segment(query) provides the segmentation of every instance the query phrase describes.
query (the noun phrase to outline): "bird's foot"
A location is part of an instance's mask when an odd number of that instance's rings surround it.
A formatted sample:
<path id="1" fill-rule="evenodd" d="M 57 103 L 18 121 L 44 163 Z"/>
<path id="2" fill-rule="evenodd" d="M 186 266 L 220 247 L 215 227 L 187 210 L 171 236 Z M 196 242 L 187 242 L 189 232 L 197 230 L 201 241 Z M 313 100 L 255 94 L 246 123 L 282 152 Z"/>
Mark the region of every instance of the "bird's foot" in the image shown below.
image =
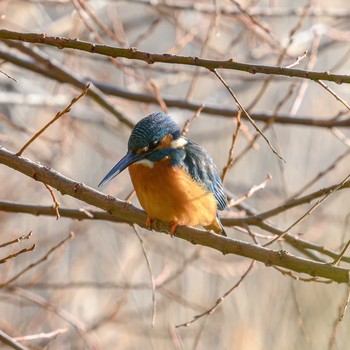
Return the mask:
<path id="1" fill-rule="evenodd" d="M 179 224 L 173 223 L 171 227 L 170 232 L 171 237 L 174 237 L 175 236 L 175 232 L 178 225 Z"/>
<path id="2" fill-rule="evenodd" d="M 147 229 L 152 230 L 152 220 L 151 218 L 147 216 L 146 223 L 146 225 Z"/>
<path id="3" fill-rule="evenodd" d="M 156 219 L 151 219 L 151 218 L 147 216 L 146 222 L 145 224 L 147 229 L 152 230 L 153 230 L 152 226 L 155 225 L 155 229 L 157 230 L 161 228 L 157 227 L 157 223 L 162 224 L 162 222 Z M 172 237 L 174 237 L 177 226 L 179 226 L 178 224 L 174 223 L 173 222 L 170 231 L 171 238 Z"/>

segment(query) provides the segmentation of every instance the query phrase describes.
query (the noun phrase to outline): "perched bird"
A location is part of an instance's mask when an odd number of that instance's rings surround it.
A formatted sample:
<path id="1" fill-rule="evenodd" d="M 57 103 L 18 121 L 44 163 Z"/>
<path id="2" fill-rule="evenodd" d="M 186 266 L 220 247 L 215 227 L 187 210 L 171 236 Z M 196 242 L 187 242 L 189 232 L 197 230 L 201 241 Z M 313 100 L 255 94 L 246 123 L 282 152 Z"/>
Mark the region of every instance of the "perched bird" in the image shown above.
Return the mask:
<path id="1" fill-rule="evenodd" d="M 159 220 L 172 223 L 170 234 L 174 235 L 177 225 L 200 226 L 226 236 L 218 215 L 217 210 L 223 210 L 228 207 L 221 180 L 216 167 L 212 159 L 205 149 L 184 137 L 178 125 L 165 113 L 153 113 L 139 121 L 133 129 L 128 142 L 128 152 L 110 171 L 100 183 L 99 187 L 104 185 L 128 167 L 131 179 L 138 198 L 141 205 L 147 213 L 147 227 L 151 228 L 151 220 Z"/>

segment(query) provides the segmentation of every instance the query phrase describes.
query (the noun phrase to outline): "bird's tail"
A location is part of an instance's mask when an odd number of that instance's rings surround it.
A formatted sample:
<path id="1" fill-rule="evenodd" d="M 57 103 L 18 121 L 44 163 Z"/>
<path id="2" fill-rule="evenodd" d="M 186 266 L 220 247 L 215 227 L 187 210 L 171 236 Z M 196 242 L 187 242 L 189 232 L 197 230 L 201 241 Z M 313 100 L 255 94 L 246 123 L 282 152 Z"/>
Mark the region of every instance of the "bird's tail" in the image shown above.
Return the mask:
<path id="1" fill-rule="evenodd" d="M 222 224 L 221 225 L 221 221 L 220 224 L 222 231 L 219 233 L 222 235 L 226 237 L 227 237 L 227 234 Z"/>
<path id="2" fill-rule="evenodd" d="M 218 213 L 217 214 L 217 220 L 220 226 L 221 230 L 221 232 L 219 232 L 220 234 L 226 237 L 227 237 L 227 234 L 222 224 Z"/>

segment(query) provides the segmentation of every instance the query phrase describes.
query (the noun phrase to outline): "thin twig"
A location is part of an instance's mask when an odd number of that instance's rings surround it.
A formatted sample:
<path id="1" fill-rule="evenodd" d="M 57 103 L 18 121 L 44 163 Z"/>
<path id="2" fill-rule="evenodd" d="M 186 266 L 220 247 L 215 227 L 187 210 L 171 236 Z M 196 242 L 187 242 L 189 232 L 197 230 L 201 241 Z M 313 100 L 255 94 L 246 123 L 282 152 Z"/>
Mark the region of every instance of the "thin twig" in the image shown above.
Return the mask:
<path id="1" fill-rule="evenodd" d="M 168 113 L 168 109 L 166 104 L 161 94 L 159 87 L 156 82 L 152 79 L 151 79 L 149 83 L 149 85 L 153 92 L 155 97 L 157 100 L 159 104 L 159 105 L 164 113 Z"/>
<path id="2" fill-rule="evenodd" d="M 307 51 L 305 51 L 302 55 L 298 56 L 296 60 L 292 63 L 286 66 L 286 68 L 291 68 L 299 64 L 302 60 L 306 58 L 307 54 Z"/>
<path id="3" fill-rule="evenodd" d="M 138 229 L 134 224 L 133 228 L 136 235 L 141 245 L 142 251 L 146 261 L 147 266 L 150 276 L 152 288 L 152 302 L 153 306 L 152 313 L 152 317 L 151 324 L 153 328 L 155 324 L 156 310 L 156 300 L 155 295 L 156 285 L 151 266 L 147 253 L 145 249 L 143 241 Z"/>
<path id="4" fill-rule="evenodd" d="M 266 142 L 274 154 L 278 156 L 278 158 L 285 162 L 284 158 L 278 154 L 278 153 L 272 145 L 268 139 L 263 133 L 252 118 L 250 116 L 248 113 L 239 101 L 232 90 L 229 86 L 221 76 L 216 69 L 211 70 L 219 79 L 230 93 L 237 105 L 243 113 L 248 119 L 255 129 L 263 138 Z"/>
<path id="5" fill-rule="evenodd" d="M 350 287 L 348 287 L 346 293 L 345 301 L 343 306 L 340 306 L 340 310 L 339 315 L 334 321 L 328 345 L 328 350 L 332 350 L 334 348 L 336 339 L 337 332 L 339 328 L 340 324 L 341 320 L 342 321 L 345 314 L 347 310 L 348 305 L 350 300 Z"/>
<path id="6" fill-rule="evenodd" d="M 338 257 L 334 260 L 332 264 L 336 266 L 336 265 L 340 264 L 339 263 L 342 259 L 346 252 L 346 251 L 348 248 L 350 244 L 350 240 L 349 240 L 340 253 Z"/>
<path id="7" fill-rule="evenodd" d="M 22 156 L 23 153 L 28 146 L 36 139 L 51 125 L 66 113 L 70 112 L 72 106 L 82 97 L 86 94 L 90 86 L 90 84 L 91 83 L 87 84 L 85 88 L 80 94 L 80 95 L 72 99 L 68 106 L 62 111 L 57 113 L 53 119 L 49 122 L 34 135 L 16 154 L 18 156 Z"/>
<path id="8" fill-rule="evenodd" d="M 271 115 L 270 119 L 266 120 L 262 130 L 263 133 L 269 129 L 274 124 L 276 120 L 276 116 L 279 111 L 292 95 L 293 93 L 294 87 L 294 83 L 288 90 L 284 97 L 278 102 Z M 260 134 L 257 132 L 254 136 L 247 140 L 249 141 L 248 145 L 236 156 L 235 162 L 236 166 L 238 162 L 239 161 L 243 159 L 247 152 L 256 146 L 256 142 Z"/>
<path id="9" fill-rule="evenodd" d="M 27 272 L 41 263 L 48 259 L 48 258 L 53 252 L 61 247 L 64 243 L 70 239 L 72 239 L 74 236 L 73 232 L 69 232 L 71 233 L 64 239 L 56 245 L 49 250 L 43 257 L 32 263 L 25 268 L 14 276 L 5 282 L 1 284 L 0 285 L 0 289 L 5 287 L 17 279 L 25 273 Z"/>
<path id="10" fill-rule="evenodd" d="M 30 239 L 31 235 L 32 237 L 32 232 L 31 230 L 28 234 L 24 235 L 21 236 L 11 241 L 10 241 L 0 244 L 0 248 L 2 248 L 12 244 L 21 242 L 23 240 Z"/>
<path id="11" fill-rule="evenodd" d="M 350 105 L 341 97 L 327 85 L 322 81 L 321 80 L 317 80 L 317 83 L 321 85 L 324 88 L 339 101 L 349 110 L 350 110 Z"/>
<path id="12" fill-rule="evenodd" d="M 318 173 L 316 176 L 309 181 L 301 188 L 288 199 L 284 203 L 288 203 L 300 196 L 303 192 L 310 188 L 310 187 L 336 167 L 339 162 L 344 158 L 349 155 L 350 155 L 350 148 L 343 153 L 339 156 L 326 168 Z"/>
<path id="13" fill-rule="evenodd" d="M 195 119 L 199 118 L 200 114 L 205 106 L 206 105 L 202 104 L 201 105 L 195 113 L 191 117 L 187 119 L 182 129 L 182 135 L 185 136 L 186 136 L 189 131 L 189 128 L 191 124 L 192 124 Z"/>
<path id="14" fill-rule="evenodd" d="M 105 22 L 100 19 L 93 10 L 87 2 L 85 1 L 78 0 L 80 5 L 90 17 L 103 31 L 108 36 L 119 44 L 124 46 L 126 44 L 125 41 L 120 39 L 105 23 Z"/>
<path id="15" fill-rule="evenodd" d="M 28 341 L 28 340 L 47 339 L 56 337 L 59 335 L 68 332 L 68 328 L 60 328 L 53 331 L 45 333 L 44 332 L 36 334 L 28 335 L 17 337 L 13 338 L 18 341 L 24 341 L 22 340 Z"/>
<path id="16" fill-rule="evenodd" d="M 21 250 L 15 253 L 9 255 L 4 258 L 0 259 L 0 264 L 6 263 L 7 261 L 20 255 L 24 253 L 29 252 L 34 250 L 36 246 L 34 243 L 32 246 L 28 248 L 24 248 Z M 1 285 L 0 283 L 0 287 L 1 289 Z"/>
<path id="17" fill-rule="evenodd" d="M 83 340 L 88 349 L 95 350 L 100 349 L 96 345 L 96 340 L 93 333 L 87 333 L 85 325 L 71 314 L 62 308 L 45 299 L 41 296 L 30 291 L 26 289 L 11 287 L 8 293 L 12 297 L 20 297 L 29 301 L 43 308 L 44 310 L 52 312 L 67 322 L 74 327 Z"/>
<path id="18" fill-rule="evenodd" d="M 50 56 L 46 55 L 42 51 L 34 50 L 31 48 L 20 43 L 9 41 L 4 42 L 10 47 L 14 47 L 20 51 L 33 58 L 36 62 L 21 59 L 17 56 L 9 55 L 8 50 L 4 51 L 0 51 L 0 57 L 10 61 L 14 60 L 23 67 L 30 70 L 51 78 L 62 83 L 68 83 L 80 89 L 84 89 L 88 80 L 82 79 L 76 74 L 69 70 Z M 93 100 L 110 113 L 122 123 L 131 129 L 134 125 L 134 123 L 123 115 L 115 106 L 111 104 L 98 87 L 91 85 L 91 86 L 87 93 Z M 50 70 L 46 68 L 50 66 Z"/>
<path id="19" fill-rule="evenodd" d="M 267 184 L 272 178 L 272 177 L 269 173 L 267 176 L 260 184 L 252 186 L 246 194 L 235 200 L 235 199 L 230 200 L 229 204 L 228 205 L 229 208 L 233 207 L 239 204 L 245 200 L 251 197 L 252 197 L 253 194 L 258 191 L 265 188 Z"/>
<path id="20" fill-rule="evenodd" d="M 297 311 L 297 316 L 302 333 L 307 344 L 310 346 L 311 343 L 310 338 L 310 337 L 307 332 L 305 326 L 302 313 L 302 310 L 297 298 L 297 289 L 294 281 L 291 281 L 291 292 L 293 301 Z"/>
<path id="21" fill-rule="evenodd" d="M 346 177 L 342 182 L 331 191 L 324 196 L 324 197 L 319 200 L 305 213 L 285 230 L 284 229 L 283 233 L 272 240 L 264 244 L 264 247 L 266 247 L 281 239 L 294 227 L 302 221 L 308 216 L 330 196 L 344 186 L 345 182 L 350 178 L 350 174 L 346 176 Z"/>
<path id="22" fill-rule="evenodd" d="M 291 271 L 287 271 L 282 268 L 275 266 L 273 268 L 278 271 L 283 275 L 291 278 L 297 281 L 300 281 L 308 283 L 313 282 L 324 284 L 331 284 L 332 282 L 332 280 L 326 279 L 321 279 L 317 277 L 313 277 L 309 278 L 302 277 L 295 274 Z"/>
<path id="23" fill-rule="evenodd" d="M 348 147 L 350 148 L 350 139 L 342 132 L 337 128 L 336 127 L 332 127 L 331 130 L 332 133 L 341 141 Z"/>
<path id="24" fill-rule="evenodd" d="M 241 127 L 241 117 L 242 111 L 243 110 L 239 109 L 236 116 L 236 128 L 232 136 L 232 140 L 229 152 L 229 154 L 227 162 L 223 169 L 222 174 L 222 181 L 224 184 L 227 175 L 234 162 L 234 147 L 236 143 L 236 141 L 238 137 L 239 131 Z"/>
<path id="25" fill-rule="evenodd" d="M 0 73 L 4 75 L 8 78 L 16 82 L 19 82 L 17 80 L 2 70 L 0 68 Z"/>
<path id="26" fill-rule="evenodd" d="M 60 217 L 59 208 L 60 204 L 57 199 L 53 191 L 48 185 L 44 183 L 45 188 L 46 187 L 50 194 L 52 198 L 54 205 L 55 206 L 53 206 L 56 213 L 56 219 L 57 221 Z"/>
<path id="27" fill-rule="evenodd" d="M 243 274 L 237 283 L 226 292 L 218 299 L 214 305 L 204 312 L 193 317 L 193 319 L 184 323 L 176 325 L 176 328 L 183 327 L 187 327 L 189 326 L 196 321 L 204 316 L 210 315 L 216 311 L 224 302 L 229 295 L 236 289 L 237 289 L 252 269 L 254 265 L 255 261 L 252 261 L 249 266 L 245 273 Z"/>
<path id="28" fill-rule="evenodd" d="M 276 207 L 265 212 L 256 215 L 259 219 L 264 220 L 271 217 L 275 216 L 290 209 L 294 208 L 303 204 L 307 204 L 316 199 L 333 192 L 337 189 L 338 190 L 345 188 L 350 188 L 350 181 L 343 182 L 343 181 L 337 184 L 324 188 L 322 188 L 302 197 L 296 198 L 279 205 Z"/>
<path id="29" fill-rule="evenodd" d="M 4 332 L 5 331 L 0 330 L 0 341 L 13 349 L 18 350 L 29 350 L 28 348 L 24 346 Z"/>

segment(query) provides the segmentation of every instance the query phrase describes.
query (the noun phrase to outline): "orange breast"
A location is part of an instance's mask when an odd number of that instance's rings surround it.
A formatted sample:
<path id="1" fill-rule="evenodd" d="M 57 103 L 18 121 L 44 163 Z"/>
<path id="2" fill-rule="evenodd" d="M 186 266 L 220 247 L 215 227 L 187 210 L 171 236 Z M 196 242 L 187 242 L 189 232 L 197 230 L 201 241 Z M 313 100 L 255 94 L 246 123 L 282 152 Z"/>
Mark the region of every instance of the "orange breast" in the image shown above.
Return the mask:
<path id="1" fill-rule="evenodd" d="M 213 194 L 193 180 L 186 171 L 180 168 L 170 166 L 169 158 L 155 163 L 153 169 L 140 164 L 134 164 L 129 167 L 129 173 L 137 195 L 141 205 L 151 219 L 158 219 L 162 221 L 175 223 L 179 225 L 197 226 L 197 225 L 212 229 L 216 232 L 221 232 L 221 228 L 216 216 L 217 204 L 216 200 Z"/>

